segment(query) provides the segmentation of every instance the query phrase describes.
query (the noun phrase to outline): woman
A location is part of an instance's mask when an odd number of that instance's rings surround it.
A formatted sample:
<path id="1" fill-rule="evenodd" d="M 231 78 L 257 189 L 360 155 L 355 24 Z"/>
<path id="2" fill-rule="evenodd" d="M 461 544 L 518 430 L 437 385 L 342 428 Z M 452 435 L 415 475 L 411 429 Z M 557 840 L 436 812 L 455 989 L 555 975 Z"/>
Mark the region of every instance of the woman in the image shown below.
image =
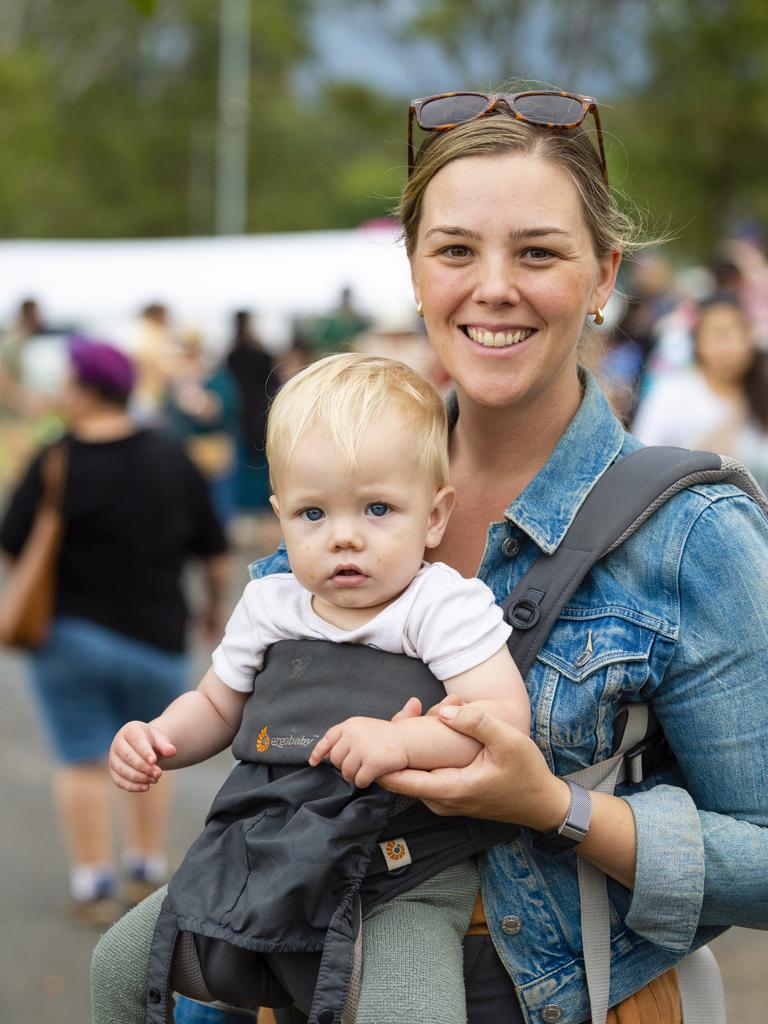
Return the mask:
<path id="1" fill-rule="evenodd" d="M 148 430 L 137 430 L 126 409 L 134 378 L 133 366 L 122 353 L 105 344 L 79 339 L 70 344 L 71 373 L 64 395 L 68 465 L 63 506 L 65 531 L 58 561 L 54 618 L 48 643 L 31 657 L 31 674 L 35 694 L 54 752 L 53 797 L 70 859 L 70 911 L 79 922 L 108 925 L 121 913 L 112 848 L 111 788 L 105 760 L 115 728 L 138 711 L 157 713 L 186 684 L 185 633 L 187 614 L 179 580 L 187 558 L 198 555 L 205 565 L 208 603 L 204 618 L 213 634 L 220 628 L 227 545 L 207 497 L 204 481 L 177 445 Z M 149 802 L 124 801 L 124 866 L 128 875 L 127 898 L 136 902 L 163 882 L 167 872 L 165 841 L 169 788 L 162 786 Z M 35 458 L 11 500 L 0 530 L 0 546 L 13 557 L 24 546 L 41 493 L 41 455 Z"/>
<path id="2" fill-rule="evenodd" d="M 713 450 L 736 458 L 745 463 L 765 491 L 768 486 L 768 355 L 758 350 L 749 319 L 737 299 L 724 294 L 714 296 L 700 306 L 693 332 L 693 367 L 660 379 L 641 404 L 632 428 L 635 435 L 645 444 L 668 444 Z"/>
<path id="3" fill-rule="evenodd" d="M 224 363 L 211 366 L 199 332 L 187 331 L 180 339 L 163 403 L 163 419 L 169 434 L 179 442 L 208 482 L 210 499 L 221 523 L 226 528 L 236 512 L 236 440 L 240 401 L 237 384 Z"/>
<path id="4" fill-rule="evenodd" d="M 607 874 L 612 911 L 611 1021 L 679 1024 L 681 1013 L 673 964 L 729 924 L 768 921 L 768 822 L 761 782 L 768 768 L 768 708 L 762 696 L 768 628 L 768 526 L 758 506 L 734 487 L 700 486 L 677 496 L 593 569 L 560 616 L 526 679 L 534 722 L 532 739 L 469 707 L 444 709 L 443 720 L 486 744 L 483 753 L 467 769 L 398 773 L 384 782 L 394 791 L 423 799 L 436 811 L 511 821 L 533 831 L 482 856 L 483 899 L 464 949 L 470 1024 L 517 1020 L 579 1022 L 591 1016 L 582 958 L 576 864 L 583 857 Z M 530 100 L 462 94 L 415 102 L 410 111 L 431 133 L 415 158 L 400 208 L 417 301 L 434 348 L 455 384 L 450 480 L 458 492 L 455 512 L 434 558 L 485 580 L 501 601 L 539 554 L 555 551 L 579 506 L 610 463 L 638 447 L 614 417 L 592 378 L 579 369 L 579 352 L 590 315 L 600 320 L 631 234 L 607 187 L 601 141 L 577 126 L 594 107 L 591 100 L 554 93 Z M 652 704 L 677 759 L 639 786 L 591 796 L 591 822 L 577 854 L 546 855 L 530 846 L 533 833 L 561 827 L 569 814 L 570 790 L 561 777 L 609 754 L 616 711 L 624 703 L 644 700 Z M 257 574 L 286 569 L 281 552 L 257 566 Z M 209 1007 L 202 1015 L 176 1019 L 224 1022 L 228 1017 Z"/>

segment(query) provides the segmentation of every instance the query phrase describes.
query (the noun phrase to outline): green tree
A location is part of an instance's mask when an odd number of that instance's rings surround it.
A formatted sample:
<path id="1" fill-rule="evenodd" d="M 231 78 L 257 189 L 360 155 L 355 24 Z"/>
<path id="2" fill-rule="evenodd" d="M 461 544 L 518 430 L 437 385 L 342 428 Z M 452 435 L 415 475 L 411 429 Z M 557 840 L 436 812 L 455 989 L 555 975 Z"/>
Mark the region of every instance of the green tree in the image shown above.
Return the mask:
<path id="1" fill-rule="evenodd" d="M 212 230 L 218 82 L 219 39 L 218 5 L 205 0 L 159 0 L 155 16 L 148 19 L 127 0 L 79 0 L 73 8 L 45 0 L 20 0 L 13 18 L 6 10 L 0 18 L 0 144 L 7 156 L 0 168 L 0 230 L 5 237 L 170 235 Z M 313 0 L 262 0 L 252 4 L 251 155 L 251 229 L 274 230 L 355 223 L 369 206 L 351 197 L 350 170 L 360 158 L 381 179 L 384 157 L 371 156 L 380 138 L 383 105 L 363 88 L 350 103 L 350 90 L 329 88 L 307 98 L 294 85 L 295 71 L 312 55 L 308 26 Z M 375 198 L 370 212 L 380 212 L 385 203 Z"/>
<path id="2" fill-rule="evenodd" d="M 625 0 L 472 0 L 421 0 L 417 5 L 385 0 L 251 0 L 251 51 L 248 230 L 265 231 L 350 226 L 387 212 L 404 179 L 405 81 L 401 97 L 380 94 L 370 82 L 332 81 L 313 59 L 314 18 L 319 11 L 371 13 L 405 55 L 412 40 L 429 40 L 444 57 L 456 87 L 485 89 L 507 81 L 536 80 L 599 95 L 611 179 L 677 233 L 680 255 L 708 256 L 731 221 L 746 215 L 768 220 L 768 194 L 763 186 L 762 156 L 768 144 L 768 8 L 763 0 Z M 0 229 L 5 237 L 174 235 L 212 232 L 218 96 L 219 0 L 105 0 L 16 0 L 0 7 Z"/>
<path id="3" fill-rule="evenodd" d="M 648 65 L 646 82 L 636 94 L 618 102 L 613 122 L 629 153 L 623 180 L 628 191 L 644 200 L 651 210 L 668 218 L 670 226 L 679 235 L 676 247 L 683 255 L 712 257 L 720 240 L 735 221 L 749 216 L 768 223 L 768 206 L 763 159 L 768 150 L 768 6 L 760 0 L 669 0 L 656 5 L 655 17 L 649 25 L 646 46 Z"/>

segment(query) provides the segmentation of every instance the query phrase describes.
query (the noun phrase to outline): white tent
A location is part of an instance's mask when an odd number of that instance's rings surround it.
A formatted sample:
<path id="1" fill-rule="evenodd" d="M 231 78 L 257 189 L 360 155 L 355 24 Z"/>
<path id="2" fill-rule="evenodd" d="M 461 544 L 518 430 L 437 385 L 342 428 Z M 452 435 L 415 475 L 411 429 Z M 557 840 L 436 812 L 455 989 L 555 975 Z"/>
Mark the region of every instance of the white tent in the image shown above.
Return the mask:
<path id="1" fill-rule="evenodd" d="M 127 326 L 143 306 L 154 300 L 166 304 L 179 322 L 203 330 L 215 349 L 224 344 L 232 313 L 239 308 L 253 310 L 267 343 L 277 349 L 287 344 L 290 320 L 297 316 L 324 314 L 335 306 L 342 288 L 350 286 L 356 307 L 375 318 L 414 310 L 407 260 L 395 226 L 387 222 L 374 222 L 353 230 L 203 238 L 103 241 L 0 241 L 0 321 L 9 322 L 22 298 L 37 298 L 45 316 L 52 324 L 72 324 L 124 342 Z"/>

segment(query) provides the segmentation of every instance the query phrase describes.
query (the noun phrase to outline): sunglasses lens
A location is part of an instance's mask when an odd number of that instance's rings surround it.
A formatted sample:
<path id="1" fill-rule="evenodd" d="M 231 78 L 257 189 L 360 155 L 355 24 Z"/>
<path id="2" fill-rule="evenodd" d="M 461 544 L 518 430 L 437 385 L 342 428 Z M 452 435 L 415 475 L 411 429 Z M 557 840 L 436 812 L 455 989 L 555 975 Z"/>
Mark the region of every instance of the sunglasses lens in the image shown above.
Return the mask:
<path id="1" fill-rule="evenodd" d="M 555 94 L 538 94 L 540 95 L 520 96 L 514 102 L 515 110 L 531 123 L 536 124 L 549 124 L 564 125 L 573 124 L 581 120 L 583 116 L 583 106 L 578 100 Z"/>
<path id="2" fill-rule="evenodd" d="M 461 95 L 441 97 L 429 100 L 422 105 L 418 119 L 419 124 L 426 129 L 443 127 L 449 125 L 464 123 L 479 115 L 488 105 L 488 100 L 482 95 Z"/>

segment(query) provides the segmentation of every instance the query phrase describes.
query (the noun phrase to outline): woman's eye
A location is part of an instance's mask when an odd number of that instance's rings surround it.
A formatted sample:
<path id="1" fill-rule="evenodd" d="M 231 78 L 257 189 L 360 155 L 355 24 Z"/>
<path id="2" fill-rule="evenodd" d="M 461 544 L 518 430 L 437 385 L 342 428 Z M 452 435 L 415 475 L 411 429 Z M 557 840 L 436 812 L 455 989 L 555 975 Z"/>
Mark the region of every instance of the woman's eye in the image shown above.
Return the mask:
<path id="1" fill-rule="evenodd" d="M 535 261 L 544 261 L 554 257 L 554 253 L 543 248 L 535 247 L 531 247 L 526 250 L 525 251 L 524 255 L 529 258 Z"/>
<path id="2" fill-rule="evenodd" d="M 470 252 L 469 248 L 467 246 L 459 245 L 453 245 L 442 248 L 439 252 L 439 254 L 454 259 L 462 259 L 468 256 Z"/>
<path id="3" fill-rule="evenodd" d="M 300 518 L 301 518 L 307 521 L 314 522 L 320 521 L 324 516 L 322 509 L 315 507 L 311 507 L 303 510 L 300 514 Z"/>
<path id="4" fill-rule="evenodd" d="M 380 502 L 373 502 L 367 508 L 367 512 L 374 517 L 383 517 L 390 511 L 390 507 L 386 503 Z"/>

